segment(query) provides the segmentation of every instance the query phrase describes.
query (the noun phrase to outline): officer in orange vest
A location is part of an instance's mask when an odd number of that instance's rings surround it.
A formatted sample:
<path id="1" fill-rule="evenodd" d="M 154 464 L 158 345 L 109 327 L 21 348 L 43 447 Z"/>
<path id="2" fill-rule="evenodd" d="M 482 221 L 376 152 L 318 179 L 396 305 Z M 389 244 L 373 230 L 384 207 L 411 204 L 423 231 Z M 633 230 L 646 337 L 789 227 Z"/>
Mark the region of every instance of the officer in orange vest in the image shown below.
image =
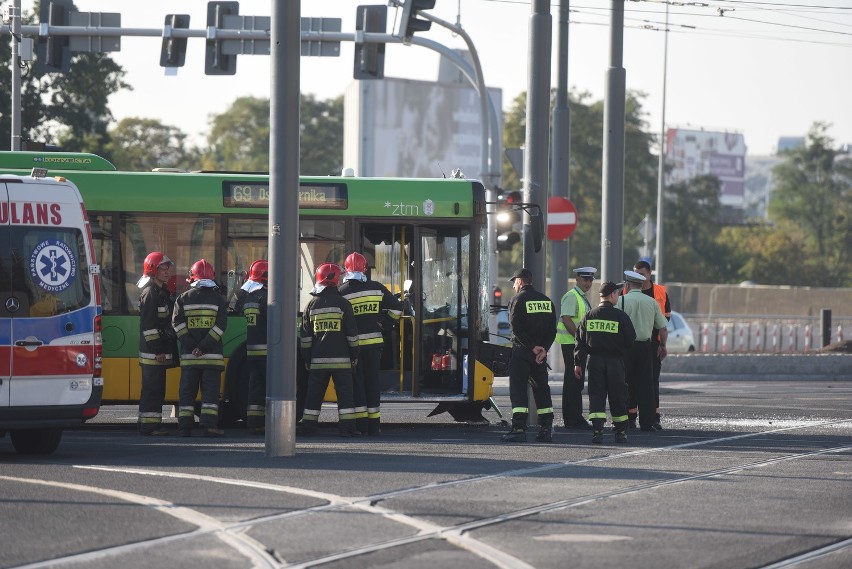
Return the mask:
<path id="1" fill-rule="evenodd" d="M 641 258 L 634 266 L 634 271 L 645 277 L 642 292 L 651 297 L 658 303 L 663 314 L 668 321 L 671 317 L 671 310 L 669 298 L 665 286 L 653 282 L 650 262 Z M 659 379 L 661 370 L 660 343 L 659 331 L 655 329 L 652 336 L 653 368 L 652 384 L 653 388 L 656 419 L 652 427 L 656 430 L 662 430 L 661 421 L 659 391 Z"/>

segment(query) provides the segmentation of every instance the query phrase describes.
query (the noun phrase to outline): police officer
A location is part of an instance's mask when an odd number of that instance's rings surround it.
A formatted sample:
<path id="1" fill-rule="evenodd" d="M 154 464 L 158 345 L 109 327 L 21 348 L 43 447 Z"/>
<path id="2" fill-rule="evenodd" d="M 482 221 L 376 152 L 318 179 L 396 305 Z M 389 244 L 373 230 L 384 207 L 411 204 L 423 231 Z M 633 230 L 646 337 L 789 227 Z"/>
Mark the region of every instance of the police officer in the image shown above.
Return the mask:
<path id="1" fill-rule="evenodd" d="M 668 322 L 671 318 L 671 307 L 666 287 L 652 281 L 651 265 L 647 260 L 641 259 L 634 264 L 634 271 L 644 276 L 646 280 L 642 289 L 642 293 L 651 297 L 658 303 Z M 659 332 L 655 329 L 651 339 L 653 359 L 653 372 L 652 385 L 654 392 L 655 415 L 656 419 L 653 426 L 655 430 L 662 430 L 660 409 L 659 388 L 659 382 L 662 360 L 665 356 L 665 350 L 660 350 L 660 343 Z"/>
<path id="2" fill-rule="evenodd" d="M 631 426 L 635 427 L 637 412 L 641 431 L 654 432 L 655 412 L 652 383 L 653 371 L 653 359 L 651 339 L 654 329 L 659 330 L 660 340 L 659 354 L 661 358 L 665 358 L 665 347 L 667 339 L 667 322 L 656 302 L 641 291 L 645 278 L 637 272 L 630 270 L 623 272 L 627 291 L 618 301 L 617 307 L 623 310 L 631 318 L 636 334 L 636 340 L 625 358 L 625 366 L 627 378 L 629 405 L 628 410 Z"/>
<path id="3" fill-rule="evenodd" d="M 592 443 L 603 443 L 603 429 L 606 419 L 606 404 L 608 400 L 617 443 L 627 443 L 626 429 L 628 420 L 627 409 L 627 394 L 623 356 L 631 347 L 635 338 L 635 332 L 631 320 L 624 312 L 612 306 L 618 298 L 621 285 L 608 281 L 601 285 L 599 292 L 601 304 L 587 313 L 577 329 L 573 372 L 579 379 L 588 368 L 589 416 L 593 425 Z"/>
<path id="4" fill-rule="evenodd" d="M 572 270 L 575 274 L 575 286 L 564 294 L 561 300 L 560 318 L 557 327 L 556 340 L 561 346 L 565 369 L 563 381 L 563 389 L 562 404 L 564 428 L 569 429 L 574 428 L 589 429 L 592 427 L 582 415 L 582 392 L 584 384 L 584 375 L 575 378 L 573 366 L 574 355 L 575 337 L 577 326 L 584 316 L 591 308 L 587 295 L 592 286 L 597 268 L 591 267 L 582 267 Z"/>
<path id="5" fill-rule="evenodd" d="M 381 390 L 379 374 L 384 340 L 381 319 L 383 311 L 394 321 L 399 321 L 402 311 L 402 302 L 393 295 L 385 286 L 367 277 L 367 259 L 358 252 L 352 252 L 345 260 L 344 266 L 346 272 L 338 292 L 352 305 L 358 329 L 359 355 L 354 374 L 354 399 L 356 418 L 356 428 L 362 435 L 380 435 L 380 402 Z"/>
<path id="6" fill-rule="evenodd" d="M 540 425 L 540 429 L 536 437 L 537 442 L 552 442 L 552 432 L 553 412 L 551 394 L 548 382 L 547 352 L 555 338 L 557 313 L 551 299 L 534 289 L 532 285 L 532 274 L 529 269 L 523 268 L 516 271 L 511 279 L 515 293 L 508 306 L 512 337 L 512 353 L 510 367 L 510 396 L 512 407 L 512 428 L 501 438 L 505 442 L 525 442 L 528 413 L 528 383 L 532 385 Z"/>
<path id="7" fill-rule="evenodd" d="M 303 312 L 300 338 L 302 355 L 309 372 L 305 406 L 298 434 L 311 435 L 316 433 L 322 402 L 329 380 L 333 377 L 338 406 L 340 435 L 346 437 L 356 436 L 352 370 L 357 365 L 359 353 L 358 330 L 351 304 L 340 295 L 338 288 L 341 271 L 339 266 L 326 262 L 316 269 L 316 284 L 311 293 L 314 297 L 309 302 Z"/>
<path id="8" fill-rule="evenodd" d="M 143 276 L 136 284 L 142 290 L 139 301 L 140 323 L 139 361 L 141 369 L 141 391 L 138 418 L 140 435 L 168 436 L 168 431 L 162 427 L 162 409 L 164 404 L 166 385 L 166 369 L 175 366 L 175 334 L 171 324 L 171 318 L 173 305 L 167 285 L 172 265 L 171 260 L 161 252 L 150 252 L 143 261 Z"/>
<path id="9" fill-rule="evenodd" d="M 214 268 L 207 260 L 201 258 L 192 265 L 188 279 L 189 289 L 177 297 L 173 318 L 173 324 L 181 349 L 181 373 L 179 393 L 179 431 L 181 436 L 190 437 L 194 419 L 194 406 L 200 383 L 202 400 L 200 423 L 205 430 L 205 436 L 220 437 L 224 435 L 224 431 L 218 427 L 221 373 L 224 369 L 222 340 L 227 324 L 227 309 L 226 302 L 217 290 Z"/>
<path id="10" fill-rule="evenodd" d="M 265 432 L 266 365 L 267 359 L 267 332 L 268 262 L 262 259 L 254 261 L 249 270 L 247 280 L 237 292 L 232 302 L 232 312 L 242 313 L 246 320 L 246 350 L 249 373 L 248 397 L 246 413 L 246 425 L 252 433 L 261 434 Z"/>

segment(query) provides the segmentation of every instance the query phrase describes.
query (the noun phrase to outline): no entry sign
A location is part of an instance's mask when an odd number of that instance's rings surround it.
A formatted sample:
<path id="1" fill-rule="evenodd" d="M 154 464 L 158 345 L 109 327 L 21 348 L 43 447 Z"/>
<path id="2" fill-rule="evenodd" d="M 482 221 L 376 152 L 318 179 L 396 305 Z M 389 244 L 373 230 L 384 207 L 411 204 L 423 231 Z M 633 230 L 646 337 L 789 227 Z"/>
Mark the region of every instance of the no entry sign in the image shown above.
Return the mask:
<path id="1" fill-rule="evenodd" d="M 562 197 L 550 197 L 548 200 L 547 223 L 547 239 L 553 241 L 564 240 L 570 237 L 576 228 L 578 219 L 576 207 L 568 198 Z"/>

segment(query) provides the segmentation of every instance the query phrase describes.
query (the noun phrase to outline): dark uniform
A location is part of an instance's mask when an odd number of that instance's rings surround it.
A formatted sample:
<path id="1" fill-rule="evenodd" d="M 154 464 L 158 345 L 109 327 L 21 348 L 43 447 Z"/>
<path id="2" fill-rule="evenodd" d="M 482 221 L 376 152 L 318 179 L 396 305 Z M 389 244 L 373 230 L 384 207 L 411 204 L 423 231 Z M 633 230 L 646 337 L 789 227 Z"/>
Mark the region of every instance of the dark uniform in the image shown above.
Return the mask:
<path id="1" fill-rule="evenodd" d="M 398 299 L 382 284 L 371 280 L 362 281 L 357 279 L 352 279 L 344 282 L 339 289 L 340 294 L 352 305 L 358 331 L 359 356 L 354 376 L 354 399 L 357 430 L 364 434 L 376 435 L 380 433 L 380 368 L 384 339 L 381 323 L 382 311 L 397 322 L 402 312 L 402 302 Z"/>
<path id="2" fill-rule="evenodd" d="M 141 434 L 166 434 L 162 427 L 162 410 L 165 398 L 166 382 L 166 370 L 176 365 L 174 354 L 175 350 L 175 334 L 171 322 L 173 304 L 166 284 L 159 285 L 156 279 L 152 278 L 143 287 L 139 302 L 140 320 L 139 361 L 141 368 L 141 392 L 139 406 L 139 429 Z M 165 354 L 165 361 L 159 363 L 156 359 L 157 354 Z"/>
<path id="3" fill-rule="evenodd" d="M 221 373 L 224 369 L 222 338 L 227 326 L 227 311 L 226 302 L 214 286 L 193 286 L 176 299 L 173 322 L 180 346 L 181 374 L 179 394 L 179 428 L 182 436 L 189 436 L 194 420 L 194 406 L 200 383 L 202 399 L 200 424 L 207 430 L 206 435 L 222 435 L 218 427 Z M 192 354 L 197 347 L 201 355 Z"/>
<path id="4" fill-rule="evenodd" d="M 531 284 L 525 284 L 508 304 L 509 317 L 512 331 L 512 353 L 510 365 L 510 396 L 512 407 L 512 431 L 503 437 L 506 441 L 522 440 L 520 434 L 525 433 L 529 410 L 527 385 L 531 378 L 536 406 L 541 428 L 540 434 L 545 431 L 549 442 L 553 419 L 553 412 L 551 394 L 548 382 L 548 367 L 546 361 L 537 364 L 533 348 L 539 345 L 546 350 L 553 344 L 556 334 L 557 312 L 551 299 L 542 293 L 535 290 Z M 521 269 L 514 278 L 527 278 L 523 274 L 527 269 Z"/>
<path id="5" fill-rule="evenodd" d="M 612 421 L 615 427 L 618 439 L 626 440 L 624 436 L 628 420 L 627 411 L 627 388 L 625 380 L 624 354 L 631 348 L 636 336 L 631 320 L 624 312 L 616 308 L 608 301 L 603 301 L 600 305 L 588 312 L 578 327 L 574 357 L 574 365 L 588 369 L 589 416 L 594 428 L 593 440 L 600 443 L 602 439 L 602 431 L 606 418 L 606 404 L 608 398 Z M 608 290 L 602 287 L 602 291 Z M 618 288 L 612 288 L 611 292 Z"/>
<path id="6" fill-rule="evenodd" d="M 352 363 L 359 356 L 358 331 L 352 307 L 348 301 L 342 297 L 335 286 L 328 286 L 315 295 L 303 312 L 300 339 L 303 360 L 310 366 L 305 404 L 301 425 L 301 434 L 311 434 L 316 431 L 323 398 L 329 381 L 333 377 L 338 406 L 340 435 L 345 436 L 356 435 L 353 393 Z"/>
<path id="7" fill-rule="evenodd" d="M 246 424 L 248 428 L 259 432 L 265 428 L 266 384 L 267 340 L 267 306 L 268 288 L 260 283 L 256 283 L 258 287 L 253 287 L 250 293 L 243 288 L 239 289 L 232 303 L 232 310 L 237 313 L 242 313 L 246 320 L 246 350 L 249 373 L 248 398 L 246 413 Z"/>

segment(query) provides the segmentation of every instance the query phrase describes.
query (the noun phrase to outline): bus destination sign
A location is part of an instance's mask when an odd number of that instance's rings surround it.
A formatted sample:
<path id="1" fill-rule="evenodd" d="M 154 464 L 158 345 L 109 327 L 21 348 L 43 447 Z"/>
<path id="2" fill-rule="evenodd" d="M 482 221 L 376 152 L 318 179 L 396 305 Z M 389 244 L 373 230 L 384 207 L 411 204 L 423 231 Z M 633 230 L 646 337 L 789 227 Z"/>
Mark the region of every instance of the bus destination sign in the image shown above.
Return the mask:
<path id="1" fill-rule="evenodd" d="M 345 210 L 348 206 L 348 196 L 346 184 L 338 183 L 300 183 L 298 201 L 300 209 L 328 209 Z M 268 182 L 228 181 L 223 181 L 223 203 L 224 207 L 268 208 L 270 194 Z"/>

